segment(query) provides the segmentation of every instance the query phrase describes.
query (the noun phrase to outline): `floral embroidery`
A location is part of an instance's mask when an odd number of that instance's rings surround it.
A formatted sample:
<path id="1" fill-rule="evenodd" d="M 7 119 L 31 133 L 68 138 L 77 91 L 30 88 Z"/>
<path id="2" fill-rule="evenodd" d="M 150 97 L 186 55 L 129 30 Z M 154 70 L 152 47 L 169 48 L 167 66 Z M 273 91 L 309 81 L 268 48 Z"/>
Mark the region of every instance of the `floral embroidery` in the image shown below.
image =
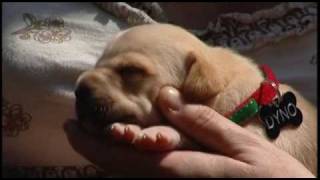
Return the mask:
<path id="1" fill-rule="evenodd" d="M 42 20 L 37 19 L 34 15 L 28 13 L 24 13 L 23 15 L 23 19 L 27 26 L 17 31 L 12 33 L 12 35 L 19 35 L 19 38 L 23 40 L 28 40 L 32 38 L 37 41 L 41 42 L 42 43 L 47 43 L 51 42 L 56 43 L 62 43 L 62 42 L 71 40 L 71 29 L 65 27 L 64 22 L 64 20 L 60 17 L 52 17 L 46 18 Z"/>
<path id="2" fill-rule="evenodd" d="M 18 136 L 21 131 L 25 131 L 29 128 L 29 124 L 32 118 L 30 114 L 23 112 L 23 107 L 19 104 L 11 104 L 7 101 L 3 99 L 2 103 L 2 127 L 3 135 L 10 137 L 14 137 Z"/>

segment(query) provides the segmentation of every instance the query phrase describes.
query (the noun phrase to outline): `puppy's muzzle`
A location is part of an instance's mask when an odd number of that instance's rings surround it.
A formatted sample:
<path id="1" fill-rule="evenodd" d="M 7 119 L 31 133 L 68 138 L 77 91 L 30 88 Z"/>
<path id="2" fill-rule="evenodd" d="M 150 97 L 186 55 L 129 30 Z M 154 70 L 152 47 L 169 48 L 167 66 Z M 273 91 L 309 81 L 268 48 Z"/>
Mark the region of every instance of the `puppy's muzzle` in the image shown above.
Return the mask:
<path id="1" fill-rule="evenodd" d="M 102 97 L 104 98 L 99 98 L 94 96 L 93 91 L 88 85 L 84 84 L 80 84 L 77 88 L 75 92 L 76 100 L 76 111 L 79 121 L 88 120 L 101 124 L 105 124 L 109 122 L 107 122 L 107 117 L 110 112 L 113 102 L 110 98 Z"/>

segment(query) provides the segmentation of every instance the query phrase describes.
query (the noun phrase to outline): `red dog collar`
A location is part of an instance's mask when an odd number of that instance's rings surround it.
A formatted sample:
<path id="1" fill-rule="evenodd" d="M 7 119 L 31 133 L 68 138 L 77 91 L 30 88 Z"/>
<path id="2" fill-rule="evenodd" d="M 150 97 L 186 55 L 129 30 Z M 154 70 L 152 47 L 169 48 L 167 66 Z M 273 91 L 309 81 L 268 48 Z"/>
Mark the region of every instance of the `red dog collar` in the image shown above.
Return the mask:
<path id="1" fill-rule="evenodd" d="M 227 117 L 233 121 L 237 123 L 239 123 L 248 118 L 253 116 L 254 115 L 258 112 L 260 107 L 264 105 L 270 104 L 278 93 L 279 82 L 276 78 L 270 67 L 266 65 L 261 65 L 260 68 L 264 74 L 266 80 L 262 82 L 261 85 L 255 92 L 232 111 L 228 113 L 225 114 L 225 117 Z"/>

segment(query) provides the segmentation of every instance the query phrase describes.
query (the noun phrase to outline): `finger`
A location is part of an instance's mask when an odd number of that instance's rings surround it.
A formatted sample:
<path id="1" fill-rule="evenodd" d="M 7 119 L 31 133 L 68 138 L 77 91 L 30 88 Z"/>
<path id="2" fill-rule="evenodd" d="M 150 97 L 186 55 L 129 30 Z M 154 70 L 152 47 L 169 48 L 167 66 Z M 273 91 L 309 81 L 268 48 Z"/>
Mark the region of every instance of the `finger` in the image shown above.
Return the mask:
<path id="1" fill-rule="evenodd" d="M 142 130 L 140 134 L 140 136 L 135 139 L 134 144 L 140 149 L 144 150 L 161 151 L 166 151 L 180 148 L 182 144 L 181 134 L 171 127 L 167 126 L 154 126 Z"/>
<path id="2" fill-rule="evenodd" d="M 179 93 L 176 89 L 168 87 L 164 87 L 160 92 L 158 102 L 161 110 L 168 119 L 170 121 L 184 132 L 199 142 L 213 150 L 216 150 L 222 153 L 233 154 L 239 150 L 238 148 L 245 147 L 244 145 L 250 144 L 253 145 L 259 142 L 258 137 L 234 123 L 224 117 L 212 109 L 208 107 L 200 105 L 189 105 L 184 103 Z"/>
<path id="3" fill-rule="evenodd" d="M 110 132 L 111 135 L 117 140 L 131 144 L 132 142 L 133 144 L 134 139 L 138 138 L 138 137 L 141 132 L 141 128 L 137 125 L 132 124 L 116 123 L 112 123 L 109 128 Z"/>
<path id="4" fill-rule="evenodd" d="M 251 165 L 222 155 L 214 154 L 210 154 L 201 152 L 193 151 L 173 151 L 167 155 L 160 163 L 161 167 L 167 169 L 168 173 L 169 172 L 175 176 L 182 177 L 207 177 L 205 178 L 212 177 L 244 177 L 248 176 L 253 169 Z"/>
<path id="5" fill-rule="evenodd" d="M 174 151 L 167 153 L 153 153 L 149 154 L 145 152 L 140 152 L 134 151 L 128 147 L 120 146 L 116 146 L 110 143 L 103 143 L 83 132 L 78 128 L 75 122 L 69 121 L 65 123 L 64 128 L 68 139 L 74 149 L 90 161 L 105 170 L 107 174 L 114 175 L 148 177 L 191 177 L 203 176 L 222 177 L 234 172 L 236 175 L 238 170 L 247 168 L 245 164 L 227 157 L 192 151 Z"/>
<path id="6" fill-rule="evenodd" d="M 77 123 L 73 121 L 67 121 L 64 125 L 64 129 L 66 133 L 68 139 L 70 143 L 74 150 L 87 159 L 101 168 L 105 170 L 107 175 L 134 176 L 170 176 L 169 172 L 166 169 L 159 167 L 159 163 L 164 156 L 164 154 L 158 153 L 154 153 L 150 154 L 143 152 L 136 151 L 128 146 L 124 145 L 116 145 L 107 139 L 103 141 L 91 136 L 80 129 L 77 125 Z"/>

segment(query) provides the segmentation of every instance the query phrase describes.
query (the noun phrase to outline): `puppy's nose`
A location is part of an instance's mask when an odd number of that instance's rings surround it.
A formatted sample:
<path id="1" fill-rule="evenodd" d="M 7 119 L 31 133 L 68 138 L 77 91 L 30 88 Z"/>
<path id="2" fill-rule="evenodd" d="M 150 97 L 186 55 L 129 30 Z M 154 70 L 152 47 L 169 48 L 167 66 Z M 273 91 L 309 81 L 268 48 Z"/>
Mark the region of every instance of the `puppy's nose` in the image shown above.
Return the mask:
<path id="1" fill-rule="evenodd" d="M 75 107 L 76 109 L 76 113 L 78 117 L 79 121 L 80 120 L 86 119 L 90 117 L 91 109 L 92 109 L 91 107 L 93 104 L 91 98 L 92 100 L 92 93 L 90 89 L 87 85 L 81 84 L 80 84 L 75 91 L 76 101 Z"/>
<path id="2" fill-rule="evenodd" d="M 110 98 L 106 97 L 101 98 L 97 97 L 93 94 L 94 89 L 85 83 L 81 83 L 77 88 L 75 91 L 76 101 L 76 109 L 77 115 L 79 120 L 91 120 L 98 123 L 104 123 L 106 119 L 106 117 L 109 113 L 110 107 L 112 105 L 112 101 Z"/>
<path id="3" fill-rule="evenodd" d="M 75 91 L 75 95 L 78 101 L 85 101 L 89 99 L 92 95 L 91 89 L 90 89 L 88 85 L 82 84 L 80 84 Z"/>

